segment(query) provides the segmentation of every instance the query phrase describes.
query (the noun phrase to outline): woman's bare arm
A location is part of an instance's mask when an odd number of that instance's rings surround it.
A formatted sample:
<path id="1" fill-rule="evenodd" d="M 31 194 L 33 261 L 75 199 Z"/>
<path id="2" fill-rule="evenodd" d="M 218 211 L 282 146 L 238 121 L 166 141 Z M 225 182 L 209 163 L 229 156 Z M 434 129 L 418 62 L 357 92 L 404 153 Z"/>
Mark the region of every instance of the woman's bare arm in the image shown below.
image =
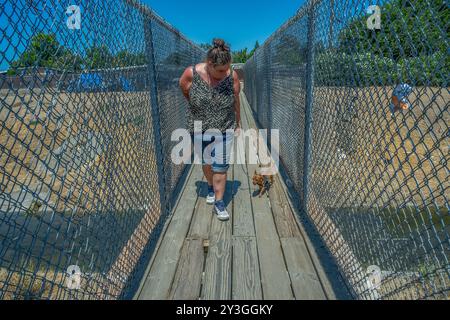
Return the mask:
<path id="1" fill-rule="evenodd" d="M 190 66 L 186 68 L 183 73 L 179 80 L 179 85 L 181 90 L 183 94 L 189 102 L 190 97 L 189 96 L 189 90 L 192 83 L 193 77 L 192 67 Z"/>

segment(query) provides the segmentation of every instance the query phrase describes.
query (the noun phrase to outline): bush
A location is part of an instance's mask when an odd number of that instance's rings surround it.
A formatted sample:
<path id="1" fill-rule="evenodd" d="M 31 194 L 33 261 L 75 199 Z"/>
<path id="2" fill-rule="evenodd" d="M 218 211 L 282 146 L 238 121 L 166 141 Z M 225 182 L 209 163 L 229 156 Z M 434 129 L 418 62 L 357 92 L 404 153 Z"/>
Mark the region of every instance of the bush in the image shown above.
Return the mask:
<path id="1" fill-rule="evenodd" d="M 437 86 L 446 87 L 448 84 L 448 71 L 450 67 L 450 57 L 443 52 L 437 52 L 432 55 L 415 57 L 408 59 L 401 59 L 399 62 L 399 69 L 402 79 L 407 79 L 410 83 L 418 85 Z"/>
<path id="2" fill-rule="evenodd" d="M 398 63 L 392 59 L 373 54 L 369 52 L 351 54 L 334 50 L 328 52 L 324 52 L 317 55 L 315 61 L 315 85 L 321 85 L 344 86 L 362 86 L 393 85 L 404 82 L 414 85 L 443 86 L 447 86 L 448 82 L 448 75 L 446 72 L 450 66 L 450 58 L 444 52 L 437 52 L 432 55 L 401 59 Z"/>
<path id="3" fill-rule="evenodd" d="M 445 52 L 448 46 L 447 42 L 448 36 L 448 22 L 450 18 L 450 10 L 444 0 L 429 0 L 425 1 L 407 0 L 394 0 L 381 6 L 381 30 L 368 30 L 366 26 L 366 21 L 368 16 L 364 15 L 357 17 L 352 21 L 339 33 L 340 48 L 348 53 L 359 52 L 372 52 L 377 55 L 391 58 L 397 61 L 403 58 L 409 58 L 427 55 L 431 55 L 437 52 Z"/>
<path id="4" fill-rule="evenodd" d="M 406 0 L 394 0 L 383 5 L 381 9 L 381 15 L 382 26 L 381 30 L 368 30 L 366 26 L 367 15 L 356 16 L 339 34 L 339 43 L 337 48 L 332 48 L 325 52 L 318 50 L 316 57 L 316 84 L 323 85 L 393 85 L 404 81 L 412 85 L 447 86 L 448 82 L 448 71 L 450 67 L 450 58 L 447 52 L 448 42 L 448 22 L 450 18 L 450 10 L 443 0 L 416 1 Z"/>
<path id="5" fill-rule="evenodd" d="M 349 85 L 354 86 L 381 85 L 395 82 L 395 63 L 392 59 L 380 57 L 367 52 L 361 53 L 349 54 L 344 52 L 334 51 L 319 54 L 315 60 L 315 81 L 316 85 L 322 85 L 345 86 Z"/>

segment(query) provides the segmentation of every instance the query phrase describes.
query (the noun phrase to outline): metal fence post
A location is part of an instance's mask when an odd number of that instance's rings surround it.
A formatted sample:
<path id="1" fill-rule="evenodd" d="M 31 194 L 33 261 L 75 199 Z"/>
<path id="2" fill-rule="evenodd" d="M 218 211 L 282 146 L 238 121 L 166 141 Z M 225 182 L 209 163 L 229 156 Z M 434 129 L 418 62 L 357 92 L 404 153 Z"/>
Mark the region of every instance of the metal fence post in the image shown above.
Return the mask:
<path id="1" fill-rule="evenodd" d="M 254 71 L 252 88 L 253 90 L 253 105 L 252 110 L 253 108 L 253 114 L 258 111 L 258 106 L 257 87 L 257 67 L 256 50 L 253 55 L 254 65 Z"/>
<path id="2" fill-rule="evenodd" d="M 307 47 L 306 84 L 306 95 L 305 118 L 304 148 L 303 177 L 303 209 L 305 214 L 309 215 L 308 206 L 310 187 L 310 174 L 312 138 L 312 118 L 314 79 L 314 41 L 315 19 L 315 14 L 314 10 L 315 0 L 309 2 L 308 23 Z"/>
<path id="3" fill-rule="evenodd" d="M 267 79 L 266 83 L 267 97 L 267 125 L 266 123 L 267 131 L 267 141 L 269 148 L 270 146 L 270 140 L 272 125 L 273 125 L 272 120 L 273 109 L 272 100 L 272 73 L 271 69 L 272 61 L 272 53 L 271 46 L 270 43 L 267 47 L 265 55 L 266 55 L 265 60 L 266 58 L 266 67 Z"/>
<path id="4" fill-rule="evenodd" d="M 155 153 L 157 162 L 158 178 L 158 183 L 160 196 L 161 212 L 161 219 L 169 210 L 169 204 L 167 200 L 168 196 L 166 190 L 166 181 L 164 161 L 164 156 L 161 132 L 160 112 L 159 107 L 158 93 L 156 73 L 155 56 L 153 44 L 152 21 L 152 16 L 146 16 L 144 24 L 144 29 L 146 48 L 146 52 L 148 64 L 148 70 L 150 86 L 150 97 L 152 120 L 154 141 L 155 143 Z"/>
<path id="5" fill-rule="evenodd" d="M 329 48 L 332 48 L 333 46 L 333 34 L 334 16 L 334 0 L 330 0 L 330 14 L 329 27 L 328 44 Z"/>

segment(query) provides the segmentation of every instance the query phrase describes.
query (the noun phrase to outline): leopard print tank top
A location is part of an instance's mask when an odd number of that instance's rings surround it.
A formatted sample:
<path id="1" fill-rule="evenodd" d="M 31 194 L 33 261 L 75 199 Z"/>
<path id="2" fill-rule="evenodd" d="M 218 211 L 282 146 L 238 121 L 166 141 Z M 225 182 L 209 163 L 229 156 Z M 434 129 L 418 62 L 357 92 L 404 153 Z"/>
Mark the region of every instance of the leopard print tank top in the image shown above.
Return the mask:
<path id="1" fill-rule="evenodd" d="M 189 103 L 190 107 L 188 111 L 188 121 L 191 134 L 194 132 L 194 121 L 202 121 L 202 131 L 204 132 L 209 129 L 219 129 L 223 134 L 228 129 L 234 129 L 236 125 L 234 106 L 235 101 L 233 85 L 233 70 L 231 66 L 230 71 L 230 75 L 223 79 L 214 87 L 210 86 L 200 75 L 196 70 L 194 64 L 193 69 L 193 80 L 189 92 Z"/>

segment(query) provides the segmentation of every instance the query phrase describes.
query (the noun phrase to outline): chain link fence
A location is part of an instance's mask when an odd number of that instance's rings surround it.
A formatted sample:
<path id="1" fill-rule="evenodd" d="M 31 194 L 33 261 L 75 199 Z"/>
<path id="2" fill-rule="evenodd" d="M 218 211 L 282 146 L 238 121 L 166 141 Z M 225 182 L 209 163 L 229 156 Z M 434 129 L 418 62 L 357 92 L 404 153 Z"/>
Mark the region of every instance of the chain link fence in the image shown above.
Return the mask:
<path id="1" fill-rule="evenodd" d="M 161 18 L 135 1 L 80 1 L 76 7 L 68 1 L 0 1 L 0 70 L 1 163 L 0 172 L 0 299 L 114 299 L 131 297 L 139 284 L 174 199 L 175 191 L 184 169 L 170 162 L 171 131 L 185 126 L 186 102 L 178 88 L 178 79 L 185 67 L 204 58 L 204 51 L 188 40 Z M 448 134 L 448 72 L 450 64 L 448 53 L 449 9 L 444 0 L 381 1 L 367 14 L 368 1 L 310 1 L 273 34 L 245 65 L 245 93 L 261 126 L 280 129 L 281 161 L 290 179 L 288 183 L 299 195 L 304 211 L 323 239 L 355 297 L 365 299 L 394 299 L 449 298 L 449 287 Z"/>
<path id="2" fill-rule="evenodd" d="M 440 0 L 409 1 L 405 0 L 379 1 L 332 0 L 328 1 L 310 1 L 268 38 L 244 66 L 245 94 L 261 127 L 280 129 L 280 158 L 289 179 L 287 184 L 299 195 L 302 211 L 320 235 L 339 268 L 340 272 L 356 299 L 448 299 L 450 295 L 449 234 L 450 222 L 448 196 L 449 184 L 449 81 L 450 59 L 448 54 L 450 10 L 446 1 Z"/>
<path id="3" fill-rule="evenodd" d="M 71 1 L 0 0 L 0 71 L 0 146 L 1 150 L 0 189 L 0 299 L 112 299 L 132 297 L 139 284 L 173 201 L 173 194 L 184 168 L 170 162 L 170 134 L 173 129 L 186 127 L 185 112 L 187 104 L 178 87 L 178 80 L 186 66 L 203 58 L 204 52 L 149 9 L 134 1 L 77 1 L 75 7 Z"/>

